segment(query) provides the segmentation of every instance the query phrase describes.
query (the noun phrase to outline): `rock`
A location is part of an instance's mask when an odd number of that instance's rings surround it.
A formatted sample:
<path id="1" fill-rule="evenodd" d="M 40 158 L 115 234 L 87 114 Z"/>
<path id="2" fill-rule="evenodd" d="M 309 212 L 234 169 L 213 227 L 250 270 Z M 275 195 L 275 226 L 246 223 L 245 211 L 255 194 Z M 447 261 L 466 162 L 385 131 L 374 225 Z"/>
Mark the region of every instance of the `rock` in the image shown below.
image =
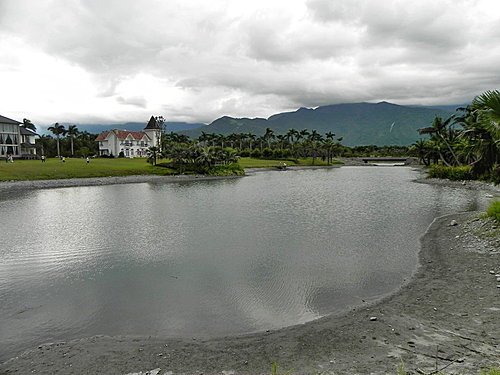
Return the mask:
<path id="1" fill-rule="evenodd" d="M 377 321 L 377 317 L 376 316 L 372 316 L 371 318 L 370 316 L 370 321 Z"/>
<path id="2" fill-rule="evenodd" d="M 457 226 L 458 224 L 456 220 L 453 220 L 450 222 L 450 226 Z"/>
<path id="3" fill-rule="evenodd" d="M 493 275 L 495 274 L 495 271 L 491 270 L 488 272 Z"/>

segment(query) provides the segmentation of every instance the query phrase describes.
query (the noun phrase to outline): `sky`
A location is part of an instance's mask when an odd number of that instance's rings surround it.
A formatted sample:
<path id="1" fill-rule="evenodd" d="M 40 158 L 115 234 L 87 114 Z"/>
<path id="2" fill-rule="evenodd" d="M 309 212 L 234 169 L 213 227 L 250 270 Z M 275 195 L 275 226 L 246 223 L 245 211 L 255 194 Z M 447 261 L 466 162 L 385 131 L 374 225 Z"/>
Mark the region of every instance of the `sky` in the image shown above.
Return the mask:
<path id="1" fill-rule="evenodd" d="M 416 104 L 425 105 L 466 103 L 485 90 L 500 88 L 500 1 L 494 0 L 134 0 L 0 0 L 0 115 L 19 120 L 29 118 L 34 124 L 71 123 L 107 123 L 148 120 L 151 115 L 166 117 L 167 121 L 210 122 L 224 115 L 236 117 L 268 117 L 274 113 L 336 103 L 388 101 L 399 104 Z"/>

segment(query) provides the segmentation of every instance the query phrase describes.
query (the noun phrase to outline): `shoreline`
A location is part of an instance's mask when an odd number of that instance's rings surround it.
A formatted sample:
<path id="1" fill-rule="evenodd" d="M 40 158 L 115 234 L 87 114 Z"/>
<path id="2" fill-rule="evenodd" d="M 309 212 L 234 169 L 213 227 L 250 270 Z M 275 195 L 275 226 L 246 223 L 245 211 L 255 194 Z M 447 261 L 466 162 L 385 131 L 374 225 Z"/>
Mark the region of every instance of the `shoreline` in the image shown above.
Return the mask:
<path id="1" fill-rule="evenodd" d="M 156 175 L 109 176 L 103 177 L 74 178 L 68 179 L 32 180 L 8 181 L 0 181 L 0 192 L 8 190 L 23 189 L 44 189 L 89 186 L 100 186 L 120 184 L 145 183 L 150 182 L 166 182 L 164 183 L 190 181 L 213 180 L 240 178 L 245 177 L 257 172 L 266 171 L 272 171 L 281 172 L 276 168 L 245 168 L 245 175 L 241 176 L 232 175 L 224 176 L 190 175 L 170 175 L 166 176 Z M 325 169 L 338 168 L 342 165 L 333 165 L 331 166 L 293 166 L 286 168 L 288 170 Z"/>
<path id="2" fill-rule="evenodd" d="M 311 322 L 274 331 L 211 339 L 183 339 L 119 336 L 97 336 L 69 341 L 65 343 L 46 344 L 26 351 L 0 365 L 0 374 L 27 373 L 51 374 L 55 373 L 74 374 L 88 373 L 129 374 L 161 368 L 160 375 L 171 371 L 175 374 L 220 374 L 224 371 L 236 374 L 270 373 L 271 363 L 277 362 L 281 370 L 299 374 L 319 372 L 323 374 L 371 373 L 376 374 L 396 373 L 396 367 L 403 361 L 408 371 L 414 372 L 421 369 L 427 373 L 433 371 L 437 362 L 439 369 L 448 365 L 447 371 L 475 373 L 483 366 L 500 366 L 500 348 L 497 341 L 500 336 L 500 327 L 497 323 L 500 310 L 500 291 L 490 270 L 500 274 L 500 241 L 488 243 L 473 236 L 476 212 L 447 215 L 434 219 L 421 239 L 418 266 L 407 282 L 391 294 L 343 313 L 327 316 Z M 425 180 L 415 181 L 464 188 L 460 182 Z M 477 183 L 466 187 L 484 190 L 484 183 Z M 500 189 L 488 184 L 493 190 L 498 195 Z M 452 219 L 458 222 L 457 226 L 449 226 Z"/>

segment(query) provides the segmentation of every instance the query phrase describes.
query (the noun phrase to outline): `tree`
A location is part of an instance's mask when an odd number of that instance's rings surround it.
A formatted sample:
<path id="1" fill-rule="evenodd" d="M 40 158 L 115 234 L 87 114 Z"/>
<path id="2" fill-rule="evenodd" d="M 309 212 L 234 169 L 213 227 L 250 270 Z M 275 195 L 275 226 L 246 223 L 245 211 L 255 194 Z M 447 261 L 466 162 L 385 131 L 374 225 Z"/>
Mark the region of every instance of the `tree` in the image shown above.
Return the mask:
<path id="1" fill-rule="evenodd" d="M 37 146 L 39 145 L 40 147 L 41 155 L 47 155 L 48 153 L 49 146 L 53 139 L 51 136 L 45 135 L 41 135 L 36 141 Z"/>
<path id="2" fill-rule="evenodd" d="M 27 129 L 29 129 L 35 132 L 36 132 L 36 127 L 31 121 L 31 120 L 24 118 L 23 120 L 23 124 L 21 126 Z"/>
<path id="3" fill-rule="evenodd" d="M 65 125 L 61 125 L 58 123 L 56 123 L 52 126 L 48 127 L 48 130 L 52 132 L 56 137 L 57 145 L 57 155 L 60 159 L 61 156 L 60 151 L 60 144 L 59 142 L 61 134 L 63 137 L 66 133 L 66 130 L 64 126 Z"/>
<path id="4" fill-rule="evenodd" d="M 263 136 L 263 140 L 267 143 L 268 148 L 270 148 L 270 144 L 271 140 L 275 138 L 274 131 L 270 128 L 266 128 L 265 133 Z"/>
<path id="5" fill-rule="evenodd" d="M 150 146 L 152 147 L 149 147 L 147 152 L 148 158 L 152 165 L 156 165 L 157 161 L 157 158 L 160 151 L 159 147 L 154 146 Z"/>
<path id="6" fill-rule="evenodd" d="M 452 147 L 453 139 L 456 138 L 457 132 L 452 128 L 454 116 L 452 116 L 445 120 L 438 116 L 436 116 L 431 127 L 419 129 L 419 134 L 427 134 L 431 135 L 431 140 L 435 141 L 436 149 L 443 163 L 449 166 L 452 165 L 461 165 Z M 446 147 L 442 147 L 443 143 Z"/>
<path id="7" fill-rule="evenodd" d="M 66 130 L 66 134 L 69 136 L 71 144 L 71 155 L 74 156 L 74 139 L 79 133 L 79 131 L 76 125 L 69 125 L 68 129 Z"/>

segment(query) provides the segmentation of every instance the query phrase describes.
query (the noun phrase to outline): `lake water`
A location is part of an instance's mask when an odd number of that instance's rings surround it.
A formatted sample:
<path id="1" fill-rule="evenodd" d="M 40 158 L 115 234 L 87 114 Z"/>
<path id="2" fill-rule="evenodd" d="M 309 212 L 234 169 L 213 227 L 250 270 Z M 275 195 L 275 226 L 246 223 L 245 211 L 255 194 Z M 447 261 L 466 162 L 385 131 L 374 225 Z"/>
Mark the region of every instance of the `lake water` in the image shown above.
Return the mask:
<path id="1" fill-rule="evenodd" d="M 237 334 L 282 327 L 312 320 L 395 290 L 416 269 L 420 238 L 434 217 L 452 212 L 481 209 L 487 205 L 485 193 L 413 183 L 420 174 L 410 168 L 390 167 L 344 167 L 340 169 L 266 172 L 239 179 L 66 188 L 5 193 L 0 198 L 0 360 L 43 343 L 99 334 L 114 335 L 138 334 L 143 335 L 202 337 Z"/>

